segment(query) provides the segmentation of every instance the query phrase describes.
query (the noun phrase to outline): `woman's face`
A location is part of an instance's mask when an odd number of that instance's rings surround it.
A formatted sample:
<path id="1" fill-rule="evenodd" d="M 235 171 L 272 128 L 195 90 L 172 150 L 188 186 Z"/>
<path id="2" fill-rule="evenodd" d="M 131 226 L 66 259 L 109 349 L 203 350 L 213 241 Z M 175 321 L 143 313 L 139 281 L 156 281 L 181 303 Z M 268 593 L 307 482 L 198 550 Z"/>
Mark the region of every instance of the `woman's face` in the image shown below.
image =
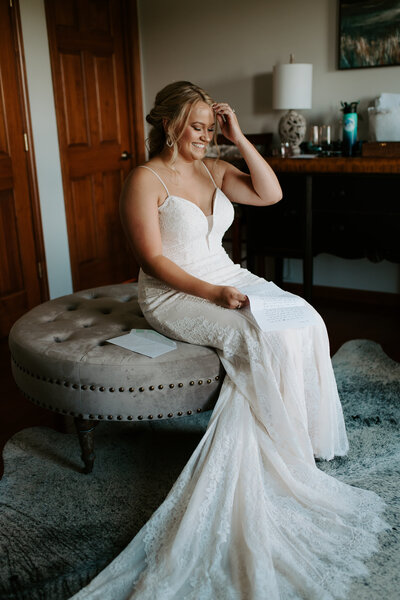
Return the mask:
<path id="1" fill-rule="evenodd" d="M 187 160 L 202 159 L 206 153 L 207 147 L 213 137 L 215 125 L 215 118 L 213 110 L 207 103 L 200 101 L 191 108 L 187 125 L 184 130 L 178 142 L 178 146 L 180 155 Z"/>

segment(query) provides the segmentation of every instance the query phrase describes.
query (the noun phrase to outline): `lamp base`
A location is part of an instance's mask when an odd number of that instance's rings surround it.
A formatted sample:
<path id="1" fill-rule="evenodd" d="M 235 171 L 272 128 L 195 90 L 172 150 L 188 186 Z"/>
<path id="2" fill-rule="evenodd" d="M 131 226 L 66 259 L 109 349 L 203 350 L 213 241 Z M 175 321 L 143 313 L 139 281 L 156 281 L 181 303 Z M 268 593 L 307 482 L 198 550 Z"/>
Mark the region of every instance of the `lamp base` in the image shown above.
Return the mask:
<path id="1" fill-rule="evenodd" d="M 293 154 L 295 155 L 300 153 L 300 144 L 304 141 L 306 130 L 306 120 L 302 115 L 293 110 L 289 110 L 286 114 L 282 116 L 279 122 L 279 133 L 282 143 L 289 143 Z"/>

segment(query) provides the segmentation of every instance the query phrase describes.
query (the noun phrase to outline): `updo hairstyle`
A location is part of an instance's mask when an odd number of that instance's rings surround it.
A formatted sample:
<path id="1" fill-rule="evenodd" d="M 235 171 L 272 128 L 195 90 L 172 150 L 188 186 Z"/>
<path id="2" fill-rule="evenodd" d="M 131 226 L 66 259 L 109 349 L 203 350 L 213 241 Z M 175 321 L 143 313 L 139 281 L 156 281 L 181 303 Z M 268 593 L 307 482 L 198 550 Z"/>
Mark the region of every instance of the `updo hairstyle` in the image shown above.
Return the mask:
<path id="1" fill-rule="evenodd" d="M 168 140 L 168 146 L 173 148 L 172 163 L 176 159 L 178 152 L 177 144 L 187 124 L 191 108 L 198 102 L 202 101 L 211 106 L 214 102 L 207 92 L 198 86 L 187 81 L 179 81 L 170 84 L 163 88 L 156 96 L 154 106 L 150 112 L 146 117 L 146 121 L 152 126 L 148 137 L 149 153 L 149 158 L 152 158 L 160 153 Z M 216 126 L 214 132 L 214 143 L 216 143 Z M 164 130 L 164 119 L 166 123 Z"/>

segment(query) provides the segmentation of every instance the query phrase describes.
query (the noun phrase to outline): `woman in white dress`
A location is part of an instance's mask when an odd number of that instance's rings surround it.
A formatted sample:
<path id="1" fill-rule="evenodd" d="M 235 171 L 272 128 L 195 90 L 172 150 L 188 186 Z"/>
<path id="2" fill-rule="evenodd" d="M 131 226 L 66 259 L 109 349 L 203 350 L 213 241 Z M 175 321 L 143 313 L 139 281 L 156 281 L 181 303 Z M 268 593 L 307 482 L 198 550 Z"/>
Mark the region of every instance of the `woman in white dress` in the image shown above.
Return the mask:
<path id="1" fill-rule="evenodd" d="M 139 279 L 139 303 L 150 326 L 172 338 L 215 348 L 227 373 L 207 431 L 168 496 L 126 549 L 73 599 L 130 600 L 265 600 L 290 599 L 321 600 L 345 598 L 351 578 L 366 573 L 363 560 L 376 550 L 377 532 L 386 526 L 381 519 L 382 501 L 373 493 L 343 484 L 318 470 L 314 457 L 327 460 L 347 454 L 348 446 L 342 412 L 330 359 L 328 338 L 322 318 L 307 304 L 311 321 L 308 325 L 261 332 L 248 309 L 247 286 L 260 286 L 267 294 L 278 289 L 232 262 L 221 245 L 222 236 L 233 220 L 232 202 L 266 207 L 281 200 L 281 189 L 272 169 L 243 135 L 234 110 L 226 103 L 214 103 L 204 90 L 188 82 L 175 82 L 159 92 L 147 120 L 151 125 L 149 162 L 130 173 L 121 198 L 121 217 L 141 269 Z M 249 169 L 249 176 L 224 161 L 204 157 L 215 132 L 217 121 L 223 134 L 236 145 Z"/>

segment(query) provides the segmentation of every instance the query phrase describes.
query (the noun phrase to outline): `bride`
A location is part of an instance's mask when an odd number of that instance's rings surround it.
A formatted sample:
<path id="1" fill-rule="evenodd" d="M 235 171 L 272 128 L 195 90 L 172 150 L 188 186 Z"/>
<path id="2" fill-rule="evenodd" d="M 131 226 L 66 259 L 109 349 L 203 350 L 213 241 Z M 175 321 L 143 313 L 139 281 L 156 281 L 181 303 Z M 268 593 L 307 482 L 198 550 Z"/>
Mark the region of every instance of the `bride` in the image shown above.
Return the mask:
<path id="1" fill-rule="evenodd" d="M 73 600 L 233 600 L 322 599 L 345 598 L 351 578 L 366 573 L 363 560 L 377 549 L 377 533 L 386 526 L 380 517 L 383 502 L 374 493 L 348 486 L 324 474 L 315 464 L 315 458 L 328 460 L 347 454 L 348 446 L 342 411 L 330 360 L 328 339 L 324 323 L 311 306 L 305 304 L 311 318 L 307 325 L 262 332 L 249 311 L 246 289 L 257 286 L 267 294 L 278 288 L 232 262 L 220 243 L 233 218 L 232 202 L 265 207 L 281 200 L 281 190 L 273 171 L 243 135 L 234 111 L 226 102 L 215 103 L 204 90 L 188 82 L 175 82 L 159 92 L 147 120 L 153 126 L 150 135 L 150 161 L 130 173 L 121 198 L 122 221 L 141 269 L 139 277 L 139 304 L 151 327 L 170 337 L 215 348 L 227 374 L 205 434 L 164 502 L 121 554 L 86 587 L 75 595 Z M 224 136 L 235 144 L 249 167 L 249 176 L 222 160 L 205 158 L 207 147 L 215 135 L 217 122 Z"/>

